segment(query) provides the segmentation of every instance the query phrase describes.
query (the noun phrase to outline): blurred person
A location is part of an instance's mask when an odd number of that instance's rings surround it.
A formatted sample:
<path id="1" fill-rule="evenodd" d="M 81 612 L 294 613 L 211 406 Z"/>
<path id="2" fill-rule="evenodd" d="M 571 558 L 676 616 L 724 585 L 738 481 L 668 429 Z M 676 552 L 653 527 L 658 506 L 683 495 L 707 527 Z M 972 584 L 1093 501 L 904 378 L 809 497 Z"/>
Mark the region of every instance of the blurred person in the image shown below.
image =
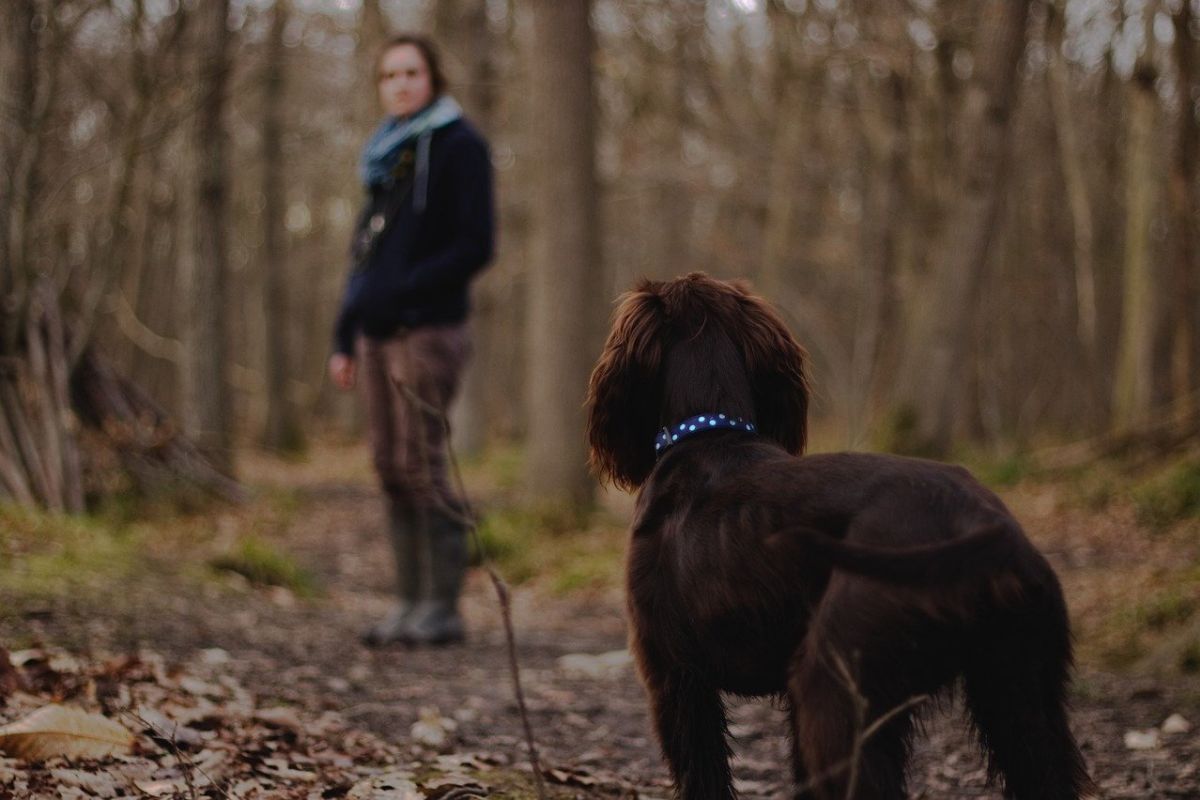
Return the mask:
<path id="1" fill-rule="evenodd" d="M 434 645 L 462 641 L 465 632 L 457 604 L 467 563 L 465 504 L 449 480 L 444 420 L 470 351 L 467 324 L 470 280 L 490 261 L 494 250 L 492 172 L 487 143 L 463 116 L 460 106 L 448 94 L 432 41 L 417 35 L 400 35 L 385 43 L 377 63 L 377 96 L 386 115 L 363 149 L 359 169 L 367 197 L 350 246 L 352 264 L 335 329 L 335 347 L 327 368 L 334 384 L 345 391 L 358 384 L 365 402 L 373 462 L 386 499 L 389 534 L 395 558 L 398 603 L 387 616 L 364 632 L 363 641 L 374 646 L 397 642 Z"/>

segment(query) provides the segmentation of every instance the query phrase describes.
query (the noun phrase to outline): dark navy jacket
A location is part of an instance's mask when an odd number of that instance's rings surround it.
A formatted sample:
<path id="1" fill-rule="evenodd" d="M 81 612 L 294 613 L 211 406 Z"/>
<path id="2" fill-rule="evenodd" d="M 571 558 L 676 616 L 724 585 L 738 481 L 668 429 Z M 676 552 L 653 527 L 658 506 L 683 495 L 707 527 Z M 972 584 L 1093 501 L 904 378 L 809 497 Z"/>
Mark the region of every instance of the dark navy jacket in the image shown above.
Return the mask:
<path id="1" fill-rule="evenodd" d="M 400 157 L 396 181 L 372 190 L 357 225 L 356 242 L 368 230 L 372 216 L 390 217 L 390 221 L 364 259 L 352 265 L 335 329 L 335 350 L 351 356 L 357 334 L 384 339 L 401 329 L 464 321 L 469 311 L 468 285 L 472 277 L 490 261 L 494 248 L 492 169 L 487 145 L 479 133 L 462 118 L 435 131 L 430 142 L 424 209 L 419 212 L 414 201 L 414 185 L 421 182 L 415 174 L 415 143 Z"/>

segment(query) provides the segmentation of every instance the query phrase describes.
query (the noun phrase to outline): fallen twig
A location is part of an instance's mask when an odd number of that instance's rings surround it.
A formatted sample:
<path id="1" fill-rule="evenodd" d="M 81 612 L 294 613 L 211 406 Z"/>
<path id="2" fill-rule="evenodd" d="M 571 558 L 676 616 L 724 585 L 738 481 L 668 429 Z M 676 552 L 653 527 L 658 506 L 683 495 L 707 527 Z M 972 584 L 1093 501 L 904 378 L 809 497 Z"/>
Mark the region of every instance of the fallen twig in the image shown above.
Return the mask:
<path id="1" fill-rule="evenodd" d="M 446 433 L 447 450 L 462 505 L 462 512 L 457 514 L 455 509 L 442 509 L 460 519 L 468 528 L 480 557 L 480 562 L 490 579 L 500 604 L 506 637 L 510 671 L 517 703 L 523 726 L 538 798 L 544 800 L 548 798 L 541 772 L 540 761 L 522 686 L 519 661 L 516 648 L 509 589 L 507 584 L 492 566 L 479 533 L 477 519 L 470 505 L 458 461 L 450 440 L 451 428 L 449 419 L 440 409 L 428 403 L 402 381 L 393 377 L 398 388 L 413 406 L 440 421 Z"/>
<path id="2" fill-rule="evenodd" d="M 169 736 L 152 722 L 133 711 L 125 710 L 119 713 L 132 719 L 142 726 L 151 730 L 161 739 L 170 745 L 169 752 L 182 762 L 185 768 L 182 772 L 184 781 L 192 800 L 198 800 L 197 788 L 192 775 L 193 770 L 205 778 L 214 789 L 227 800 L 239 800 L 224 789 L 178 746 L 174 730 Z"/>

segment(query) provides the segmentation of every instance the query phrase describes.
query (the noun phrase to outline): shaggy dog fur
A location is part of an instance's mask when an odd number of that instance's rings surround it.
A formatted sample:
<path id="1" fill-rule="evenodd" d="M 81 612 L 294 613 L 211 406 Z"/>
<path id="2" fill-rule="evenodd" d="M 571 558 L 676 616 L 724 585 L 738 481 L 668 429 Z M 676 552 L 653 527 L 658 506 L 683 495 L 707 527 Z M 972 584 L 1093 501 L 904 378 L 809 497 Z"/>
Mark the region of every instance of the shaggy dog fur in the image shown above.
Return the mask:
<path id="1" fill-rule="evenodd" d="M 998 498 L 961 468 L 923 460 L 850 453 L 804 456 L 808 394 L 804 352 L 775 312 L 744 286 L 693 274 L 668 282 L 643 282 L 624 297 L 589 387 L 589 435 L 593 468 L 620 486 L 639 489 L 627 565 L 631 642 L 647 692 L 658 738 L 681 797 L 690 800 L 733 798 L 722 693 L 783 697 L 790 712 L 797 797 L 835 800 L 905 797 L 905 769 L 918 705 L 962 681 L 965 702 L 994 777 L 1002 778 L 1009 798 L 1069 800 L 1093 789 L 1070 729 L 1064 699 L 1072 658 L 1067 613 L 1057 577 Z M 688 417 L 718 412 L 755 421 L 756 433 L 720 428 L 682 439 L 655 458 L 656 433 Z"/>

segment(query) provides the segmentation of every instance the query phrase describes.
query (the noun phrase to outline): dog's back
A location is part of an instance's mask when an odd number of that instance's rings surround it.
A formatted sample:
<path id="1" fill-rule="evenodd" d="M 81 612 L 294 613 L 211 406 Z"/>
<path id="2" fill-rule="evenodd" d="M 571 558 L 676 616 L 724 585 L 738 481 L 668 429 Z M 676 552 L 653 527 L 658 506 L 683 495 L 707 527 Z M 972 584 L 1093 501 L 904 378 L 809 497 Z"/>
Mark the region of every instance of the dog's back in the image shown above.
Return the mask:
<path id="1" fill-rule="evenodd" d="M 932 462 L 866 454 L 836 454 L 795 458 L 766 442 L 746 436 L 711 434 L 666 456 L 643 487 L 634 523 L 629 562 L 629 590 L 634 598 L 652 594 L 656 610 L 673 603 L 672 616 L 684 621 L 671 626 L 671 635 L 712 662 L 712 667 L 723 675 L 722 689 L 757 694 L 784 690 L 787 664 L 807 629 L 807 620 L 837 568 L 856 579 L 882 581 L 900 602 L 917 588 L 934 590 L 943 616 L 965 616 L 988 604 L 999 604 L 1021 587 L 1054 583 L 1054 575 L 999 500 L 964 470 Z"/>

